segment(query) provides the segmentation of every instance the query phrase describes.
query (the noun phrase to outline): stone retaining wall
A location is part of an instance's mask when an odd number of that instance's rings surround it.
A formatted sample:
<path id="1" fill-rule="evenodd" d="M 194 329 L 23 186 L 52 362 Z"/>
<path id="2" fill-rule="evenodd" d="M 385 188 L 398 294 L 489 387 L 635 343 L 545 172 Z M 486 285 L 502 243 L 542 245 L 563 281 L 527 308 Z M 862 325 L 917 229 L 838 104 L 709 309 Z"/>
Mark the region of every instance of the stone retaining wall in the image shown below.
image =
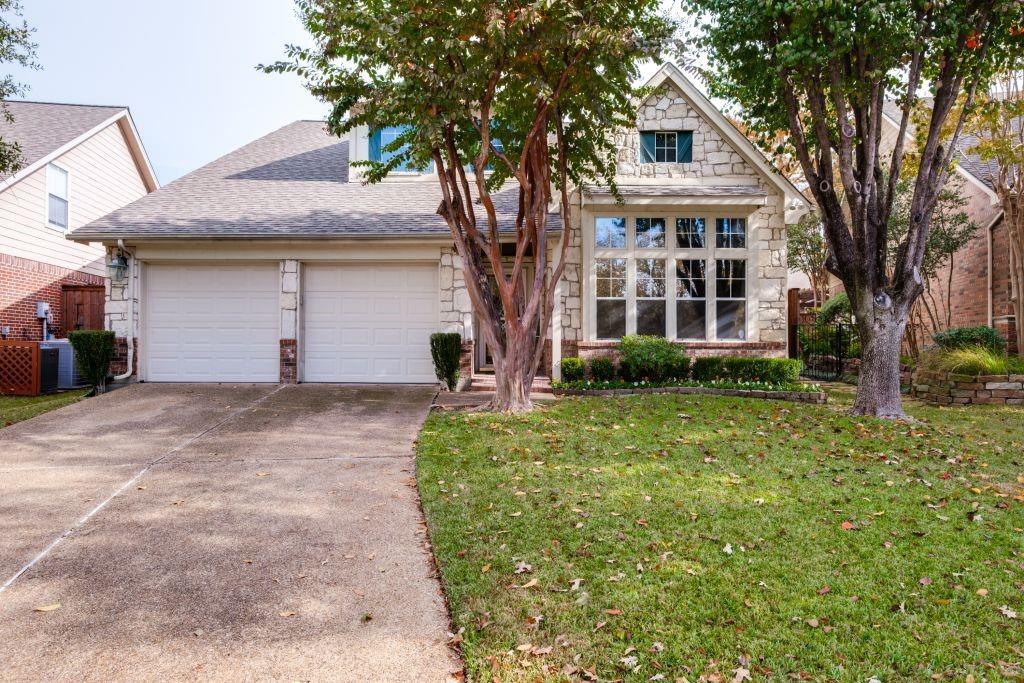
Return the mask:
<path id="1" fill-rule="evenodd" d="M 1024 375 L 965 375 L 940 371 L 928 371 L 920 370 L 914 374 L 913 396 L 931 403 L 942 405 L 987 404 L 1024 405 Z"/>
<path id="2" fill-rule="evenodd" d="M 555 395 L 564 396 L 621 396 L 650 394 L 718 395 L 753 398 L 785 400 L 817 404 L 826 404 L 828 395 L 824 392 L 815 392 L 748 390 L 742 390 L 693 386 L 682 386 L 680 387 L 651 387 L 611 389 L 563 389 L 557 388 L 553 390 Z"/>

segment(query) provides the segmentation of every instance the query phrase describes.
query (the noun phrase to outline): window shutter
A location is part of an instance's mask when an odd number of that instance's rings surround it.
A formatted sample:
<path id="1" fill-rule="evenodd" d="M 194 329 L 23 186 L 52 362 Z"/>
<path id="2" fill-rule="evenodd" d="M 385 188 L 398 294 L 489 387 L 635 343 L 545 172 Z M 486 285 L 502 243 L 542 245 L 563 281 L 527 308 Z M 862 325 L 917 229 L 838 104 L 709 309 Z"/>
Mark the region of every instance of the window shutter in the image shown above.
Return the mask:
<path id="1" fill-rule="evenodd" d="M 640 159 L 641 163 L 653 163 L 655 159 L 655 132 L 640 132 Z"/>
<path id="2" fill-rule="evenodd" d="M 369 161 L 381 162 L 381 128 L 376 128 L 371 131 L 369 137 Z"/>
<path id="3" fill-rule="evenodd" d="M 677 163 L 692 163 L 692 149 L 693 135 L 692 131 L 682 131 L 677 133 Z"/>

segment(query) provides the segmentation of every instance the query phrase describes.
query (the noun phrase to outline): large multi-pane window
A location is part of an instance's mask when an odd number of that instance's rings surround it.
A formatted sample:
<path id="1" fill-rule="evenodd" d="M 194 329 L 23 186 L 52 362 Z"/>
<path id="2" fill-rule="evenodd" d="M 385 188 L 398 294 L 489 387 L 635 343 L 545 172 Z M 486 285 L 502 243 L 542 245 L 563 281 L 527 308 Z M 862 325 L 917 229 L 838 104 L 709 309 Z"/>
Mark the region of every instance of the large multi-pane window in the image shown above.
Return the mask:
<path id="1" fill-rule="evenodd" d="M 717 259 L 716 264 L 716 335 L 718 339 L 745 339 L 746 303 L 746 261 L 742 259 Z"/>
<path id="2" fill-rule="evenodd" d="M 623 258 L 600 258 L 595 260 L 596 270 L 596 288 L 597 338 L 602 339 L 617 339 L 626 335 L 627 277 L 627 260 Z"/>
<path id="3" fill-rule="evenodd" d="M 681 340 L 745 340 L 747 321 L 747 227 L 745 218 L 726 217 L 641 215 L 636 217 L 604 216 L 595 218 L 591 247 L 593 258 L 593 334 L 598 339 L 618 339 L 628 334 L 656 335 Z M 715 225 L 715 236 L 707 235 L 707 225 Z M 673 224 L 674 236 L 667 232 Z"/>
<path id="4" fill-rule="evenodd" d="M 676 263 L 676 338 L 681 339 L 706 339 L 706 313 L 707 307 L 706 284 L 706 272 L 707 262 L 703 259 L 678 259 Z"/>

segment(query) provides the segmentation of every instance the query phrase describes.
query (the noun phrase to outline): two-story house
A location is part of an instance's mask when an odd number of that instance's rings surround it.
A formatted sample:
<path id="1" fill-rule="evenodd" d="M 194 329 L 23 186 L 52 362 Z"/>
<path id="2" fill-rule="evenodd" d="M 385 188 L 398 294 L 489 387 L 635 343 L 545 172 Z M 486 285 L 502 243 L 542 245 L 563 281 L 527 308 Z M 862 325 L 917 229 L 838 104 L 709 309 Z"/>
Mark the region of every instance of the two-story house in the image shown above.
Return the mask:
<path id="1" fill-rule="evenodd" d="M 0 139 L 19 144 L 23 163 L 18 171 L 0 179 L 0 338 L 42 340 L 45 326 L 48 335 L 61 336 L 74 329 L 103 329 L 106 273 L 105 250 L 102 244 L 70 241 L 64 235 L 156 190 L 159 186 L 127 108 L 14 101 L 5 103 L 13 121 L 0 117 Z"/>
<path id="2" fill-rule="evenodd" d="M 434 382 L 427 336 L 438 330 L 460 331 L 473 370 L 486 368 L 489 353 L 479 339 L 457 254 L 446 224 L 437 214 L 441 192 L 432 171 L 399 170 L 382 183 L 364 186 L 353 160 L 378 158 L 394 130 L 357 128 L 344 140 L 328 135 L 322 122 L 301 120 L 272 133 L 69 235 L 75 241 L 105 243 L 111 260 L 124 258 L 125 273 L 111 282 L 106 307 L 109 327 L 133 344 L 140 379 L 148 381 Z M 786 229 L 806 208 L 801 195 L 673 65 L 664 65 L 650 81 L 656 92 L 638 106 L 636 129 L 615 132 L 621 204 L 604 187 L 581 187 L 574 192 L 568 266 L 560 283 L 550 336 L 552 346 L 541 372 L 557 374 L 561 356 L 603 354 L 627 333 L 654 334 L 685 342 L 695 353 L 784 355 L 786 351 Z M 518 199 L 511 184 L 495 198 L 501 222 L 512 227 Z M 555 250 L 563 232 L 555 210 L 549 248 Z"/>

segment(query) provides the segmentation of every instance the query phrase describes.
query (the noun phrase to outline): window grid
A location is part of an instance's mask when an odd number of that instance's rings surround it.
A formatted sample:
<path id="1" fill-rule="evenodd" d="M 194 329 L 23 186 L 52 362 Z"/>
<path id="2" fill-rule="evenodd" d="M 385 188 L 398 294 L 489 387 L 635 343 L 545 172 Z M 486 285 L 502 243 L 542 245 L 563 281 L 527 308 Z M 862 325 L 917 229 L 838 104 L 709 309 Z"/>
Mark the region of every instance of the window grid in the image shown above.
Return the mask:
<path id="1" fill-rule="evenodd" d="M 677 133 L 673 132 L 657 132 L 655 135 L 655 161 L 658 163 L 676 163 L 677 155 Z"/>
<path id="2" fill-rule="evenodd" d="M 48 164 L 47 169 L 47 222 L 51 226 L 66 230 L 69 225 L 69 176 L 68 171 L 54 164 Z"/>
<path id="3" fill-rule="evenodd" d="M 733 248 L 742 249 L 746 247 L 746 221 L 742 218 L 716 218 L 716 248 Z"/>
<path id="4" fill-rule="evenodd" d="M 625 299 L 591 294 L 592 301 L 603 301 L 606 308 L 614 303 L 617 316 L 623 307 L 625 321 L 616 321 L 623 335 L 643 333 L 643 322 L 649 319 L 650 308 L 660 303 L 663 310 L 663 334 L 671 339 L 698 341 L 719 339 L 730 340 L 746 340 L 747 316 L 746 219 L 722 218 L 705 213 L 699 216 L 636 216 L 616 219 L 625 223 L 624 247 L 610 247 L 607 240 L 597 244 L 596 229 L 589 241 L 592 262 L 615 261 L 617 272 L 625 265 L 626 279 L 615 278 L 616 294 L 625 288 Z M 730 227 L 742 225 L 742 247 L 718 247 L 718 239 L 699 241 L 696 236 L 712 220 L 717 227 L 719 219 Z M 622 335 L 601 334 L 602 319 L 598 312 L 599 304 L 591 315 L 591 334 L 597 339 L 619 339 Z M 660 234 L 664 239 L 649 239 L 659 234 L 658 227 L 670 225 L 676 224 L 676 239 L 670 239 L 661 229 Z M 724 314 L 730 315 L 728 331 L 720 324 L 719 300 Z M 723 293 L 733 296 L 717 297 L 721 268 Z M 606 283 L 599 291 L 606 294 L 611 292 Z M 729 258 L 717 252 L 726 248 Z M 714 287 L 709 295 L 707 288 L 712 282 Z M 696 296 L 703 285 L 703 297 Z M 698 328 L 702 322 L 704 329 L 701 335 Z M 703 274 L 702 278 L 694 277 L 694 273 Z M 657 277 L 650 276 L 653 269 Z"/>

